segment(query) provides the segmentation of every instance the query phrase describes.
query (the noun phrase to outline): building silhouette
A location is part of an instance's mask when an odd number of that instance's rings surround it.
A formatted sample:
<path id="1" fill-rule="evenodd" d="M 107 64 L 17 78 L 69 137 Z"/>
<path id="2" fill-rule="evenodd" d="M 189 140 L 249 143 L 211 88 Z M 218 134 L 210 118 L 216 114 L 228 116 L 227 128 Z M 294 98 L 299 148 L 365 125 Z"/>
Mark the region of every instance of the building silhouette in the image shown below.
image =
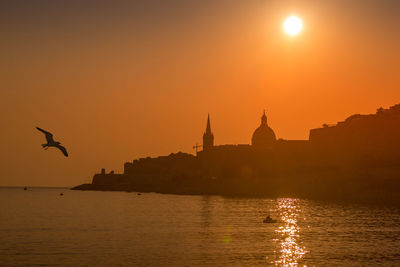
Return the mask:
<path id="1" fill-rule="evenodd" d="M 261 124 L 253 133 L 250 144 L 236 144 L 214 145 L 214 135 L 211 129 L 210 116 L 208 115 L 206 129 L 203 135 L 203 149 L 194 155 L 180 152 L 154 158 L 140 158 L 124 164 L 124 173 L 118 174 L 113 172 L 107 173 L 104 169 L 93 177 L 92 183 L 78 186 L 74 189 L 91 190 L 108 190 L 154 192 L 182 194 L 208 194 L 280 197 L 300 197 L 348 199 L 356 198 L 363 199 L 394 199 L 400 203 L 400 195 L 398 191 L 400 184 L 400 104 L 386 109 L 379 108 L 375 114 L 362 115 L 357 114 L 333 125 L 324 124 L 321 128 L 311 129 L 308 140 L 290 140 L 278 139 L 268 123 L 265 110 L 261 118 Z"/>
<path id="2" fill-rule="evenodd" d="M 268 125 L 267 121 L 267 117 L 264 109 L 264 112 L 261 118 L 261 123 L 259 127 L 253 132 L 251 143 L 253 147 L 258 148 L 266 149 L 271 148 L 275 145 L 276 141 L 276 137 L 274 132 Z"/>
<path id="3" fill-rule="evenodd" d="M 210 117 L 210 115 L 208 114 L 206 130 L 204 134 L 203 135 L 203 150 L 210 150 L 214 145 L 214 136 L 211 130 Z"/>

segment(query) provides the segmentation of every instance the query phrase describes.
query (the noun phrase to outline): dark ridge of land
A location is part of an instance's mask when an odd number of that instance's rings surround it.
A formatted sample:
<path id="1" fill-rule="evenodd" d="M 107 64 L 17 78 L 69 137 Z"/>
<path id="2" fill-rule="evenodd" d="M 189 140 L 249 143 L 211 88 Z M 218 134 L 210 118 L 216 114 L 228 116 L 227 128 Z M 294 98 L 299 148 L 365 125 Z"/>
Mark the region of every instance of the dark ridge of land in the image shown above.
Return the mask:
<path id="1" fill-rule="evenodd" d="M 379 178 L 369 179 L 367 183 L 363 177 L 343 177 L 338 179 L 326 176 L 308 177 L 281 177 L 274 179 L 269 178 L 262 182 L 258 181 L 249 181 L 242 183 L 237 181 L 233 183 L 210 181 L 203 181 L 203 184 L 187 182 L 181 185 L 173 184 L 146 185 L 140 184 L 82 184 L 71 189 L 74 190 L 114 191 L 137 192 L 151 192 L 165 194 L 194 195 L 218 195 L 227 197 L 264 198 L 300 198 L 318 200 L 332 200 L 337 201 L 371 203 L 376 204 L 383 203 L 400 205 L 400 196 L 399 191 L 400 185 L 398 177 L 394 177 L 383 179 Z"/>
<path id="2" fill-rule="evenodd" d="M 364 115 L 356 114 L 333 126 L 325 125 L 321 128 L 311 130 L 309 140 L 277 140 L 271 147 L 261 148 L 248 145 L 231 145 L 215 146 L 199 152 L 196 156 L 190 154 L 180 153 L 154 158 L 143 158 L 125 163 L 123 174 L 107 173 L 103 169 L 101 173 L 95 174 L 91 184 L 84 184 L 71 189 L 76 190 L 122 191 L 133 192 L 150 192 L 192 195 L 213 195 L 275 198 L 280 197 L 292 197 L 329 200 L 356 200 L 374 202 L 400 203 L 400 104 L 387 109 L 378 109 L 376 114 Z"/>

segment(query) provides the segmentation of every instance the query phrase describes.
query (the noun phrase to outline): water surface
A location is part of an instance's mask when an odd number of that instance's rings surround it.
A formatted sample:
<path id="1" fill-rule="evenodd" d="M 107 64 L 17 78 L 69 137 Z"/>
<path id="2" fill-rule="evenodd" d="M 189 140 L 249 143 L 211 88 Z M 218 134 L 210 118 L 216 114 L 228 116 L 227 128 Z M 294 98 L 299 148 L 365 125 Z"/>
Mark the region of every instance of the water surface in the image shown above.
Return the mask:
<path id="1" fill-rule="evenodd" d="M 149 193 L 140 195 L 136 193 L 73 191 L 62 189 L 47 189 L 31 188 L 25 191 L 20 188 L 1 188 L 0 193 L 0 265 L 119 266 L 123 265 L 154 266 L 312 266 L 340 265 L 345 266 L 374 266 L 378 264 L 400 267 L 400 209 L 391 207 L 327 203 L 298 199 L 257 199 L 227 198 L 215 196 L 189 196 L 167 195 Z M 275 224 L 265 224 L 261 221 L 268 214 L 280 221 Z"/>

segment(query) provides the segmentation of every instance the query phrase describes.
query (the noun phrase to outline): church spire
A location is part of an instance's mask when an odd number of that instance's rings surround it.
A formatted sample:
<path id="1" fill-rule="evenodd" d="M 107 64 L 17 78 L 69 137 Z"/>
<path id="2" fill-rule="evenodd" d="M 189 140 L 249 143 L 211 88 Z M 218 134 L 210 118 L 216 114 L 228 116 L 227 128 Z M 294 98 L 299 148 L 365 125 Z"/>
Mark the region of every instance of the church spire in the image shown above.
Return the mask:
<path id="1" fill-rule="evenodd" d="M 267 117 L 265 113 L 265 108 L 262 116 L 261 119 L 261 124 L 264 125 L 262 124 L 267 124 Z"/>
<path id="2" fill-rule="evenodd" d="M 213 134 L 211 130 L 210 117 L 210 115 L 208 114 L 206 130 L 204 134 L 203 135 L 203 150 L 207 150 L 213 147 L 214 143 L 214 138 Z"/>
<path id="3" fill-rule="evenodd" d="M 211 130 L 210 119 L 210 115 L 208 114 L 207 124 L 206 128 L 206 132 L 207 134 L 211 134 Z"/>

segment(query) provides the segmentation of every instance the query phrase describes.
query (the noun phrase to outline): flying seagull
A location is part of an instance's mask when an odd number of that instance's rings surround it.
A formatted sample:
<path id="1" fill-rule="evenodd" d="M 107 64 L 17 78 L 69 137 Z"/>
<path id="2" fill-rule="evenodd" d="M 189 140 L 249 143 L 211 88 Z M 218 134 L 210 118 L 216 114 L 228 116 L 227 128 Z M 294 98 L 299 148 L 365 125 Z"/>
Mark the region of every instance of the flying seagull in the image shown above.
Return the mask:
<path id="1" fill-rule="evenodd" d="M 46 149 L 46 150 L 50 147 L 55 147 L 61 150 L 61 151 L 64 155 L 64 156 L 68 157 L 68 154 L 65 147 L 60 145 L 62 143 L 58 142 L 55 142 L 53 138 L 53 134 L 42 129 L 38 127 L 36 127 L 38 130 L 44 133 L 46 138 L 47 144 L 42 144 L 42 147 Z"/>

